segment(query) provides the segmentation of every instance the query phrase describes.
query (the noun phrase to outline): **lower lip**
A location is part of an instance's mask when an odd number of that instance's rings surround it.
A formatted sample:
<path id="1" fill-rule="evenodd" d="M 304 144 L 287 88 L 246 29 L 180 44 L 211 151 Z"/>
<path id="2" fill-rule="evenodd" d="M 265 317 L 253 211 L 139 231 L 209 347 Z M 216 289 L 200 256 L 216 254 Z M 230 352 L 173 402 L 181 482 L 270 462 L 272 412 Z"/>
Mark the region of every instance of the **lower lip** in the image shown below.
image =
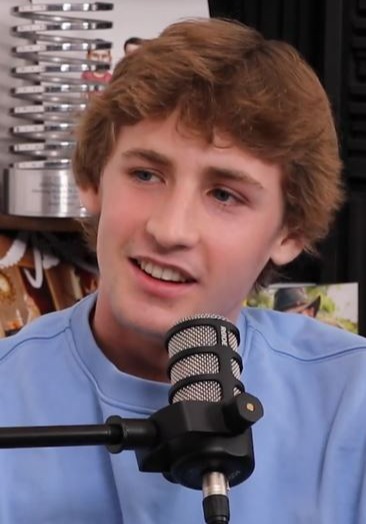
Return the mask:
<path id="1" fill-rule="evenodd" d="M 165 298 L 173 298 L 181 295 L 186 293 L 191 290 L 194 283 L 177 283 L 160 280 L 154 278 L 147 274 L 132 262 L 131 263 L 132 269 L 136 280 L 143 291 L 149 294 Z"/>

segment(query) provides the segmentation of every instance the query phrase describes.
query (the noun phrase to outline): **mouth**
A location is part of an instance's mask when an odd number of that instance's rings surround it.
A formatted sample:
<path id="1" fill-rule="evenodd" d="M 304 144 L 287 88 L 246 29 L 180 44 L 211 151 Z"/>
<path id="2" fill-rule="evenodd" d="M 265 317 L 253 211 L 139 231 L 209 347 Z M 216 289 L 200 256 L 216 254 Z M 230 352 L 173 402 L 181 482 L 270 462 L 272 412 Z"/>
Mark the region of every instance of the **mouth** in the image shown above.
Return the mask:
<path id="1" fill-rule="evenodd" d="M 195 282 L 195 279 L 189 275 L 184 271 L 175 267 L 169 266 L 163 266 L 159 264 L 151 262 L 150 260 L 138 259 L 132 259 L 132 263 L 147 275 L 156 280 L 165 282 L 169 283 L 180 284 L 186 284 Z"/>

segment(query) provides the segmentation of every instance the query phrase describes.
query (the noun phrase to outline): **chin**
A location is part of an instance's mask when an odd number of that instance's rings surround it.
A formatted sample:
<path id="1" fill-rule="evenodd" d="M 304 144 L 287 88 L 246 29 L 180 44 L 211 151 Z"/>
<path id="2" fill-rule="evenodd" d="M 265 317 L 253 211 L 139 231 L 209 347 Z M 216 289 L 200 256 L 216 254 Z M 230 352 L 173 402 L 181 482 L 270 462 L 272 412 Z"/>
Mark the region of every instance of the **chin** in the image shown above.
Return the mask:
<path id="1" fill-rule="evenodd" d="M 139 304 L 129 304 L 129 308 L 121 308 L 119 312 L 120 325 L 123 325 L 136 332 L 148 338 L 160 339 L 164 339 L 169 329 L 185 318 L 198 314 L 208 314 L 212 313 L 207 307 L 205 312 L 200 308 L 197 312 L 197 308 L 176 308 L 147 306 L 143 307 Z M 137 310 L 138 314 L 134 314 Z"/>

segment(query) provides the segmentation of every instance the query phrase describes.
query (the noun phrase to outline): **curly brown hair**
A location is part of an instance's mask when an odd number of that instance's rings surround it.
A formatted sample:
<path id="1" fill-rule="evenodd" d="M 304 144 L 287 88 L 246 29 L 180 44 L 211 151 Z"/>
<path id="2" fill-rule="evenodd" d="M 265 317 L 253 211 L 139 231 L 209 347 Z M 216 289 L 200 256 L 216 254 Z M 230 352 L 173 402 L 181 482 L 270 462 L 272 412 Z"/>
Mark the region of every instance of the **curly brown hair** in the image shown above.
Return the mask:
<path id="1" fill-rule="evenodd" d="M 329 100 L 316 74 L 293 47 L 284 42 L 266 39 L 254 29 L 237 22 L 220 19 L 193 19 L 174 23 L 164 30 L 159 37 L 145 41 L 136 52 L 122 59 L 115 68 L 111 82 L 102 94 L 93 98 L 82 116 L 78 131 L 73 163 L 76 182 L 82 187 L 91 186 L 97 190 L 102 171 L 112 151 L 120 128 L 148 118 L 161 120 L 178 109 L 180 125 L 212 142 L 217 131 L 228 134 L 234 143 L 263 160 L 273 162 L 281 166 L 283 173 L 283 192 L 285 204 L 285 221 L 292 235 L 301 238 L 307 251 L 312 251 L 316 242 L 327 234 L 331 222 L 343 199 L 341 168 L 337 138 Z M 94 246 L 96 220 L 87 222 L 90 242 Z"/>

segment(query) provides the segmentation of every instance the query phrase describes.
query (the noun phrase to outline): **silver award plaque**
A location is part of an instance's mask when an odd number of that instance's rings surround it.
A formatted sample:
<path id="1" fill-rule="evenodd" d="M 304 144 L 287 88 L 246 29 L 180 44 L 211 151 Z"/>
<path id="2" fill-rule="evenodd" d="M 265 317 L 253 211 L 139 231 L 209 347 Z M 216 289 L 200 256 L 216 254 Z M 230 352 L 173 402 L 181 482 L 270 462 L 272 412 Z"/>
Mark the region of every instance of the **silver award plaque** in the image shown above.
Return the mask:
<path id="1" fill-rule="evenodd" d="M 12 16 L 25 19 L 25 23 L 12 27 L 12 34 L 25 42 L 13 47 L 12 54 L 18 61 L 11 70 L 11 76 L 22 81 L 11 90 L 11 96 L 22 102 L 10 110 L 17 124 L 9 129 L 12 139 L 10 150 L 18 158 L 4 171 L 4 212 L 11 215 L 38 217 L 85 217 L 85 209 L 80 206 L 76 187 L 73 178 L 70 161 L 74 145 L 74 130 L 81 112 L 85 109 L 89 97 L 105 88 L 105 73 L 109 71 L 111 63 L 97 56 L 110 55 L 111 41 L 83 37 L 84 32 L 112 28 L 112 22 L 91 17 L 96 13 L 113 10 L 113 2 L 70 3 L 28 4 L 11 8 Z M 70 32 L 79 36 L 68 36 Z M 89 18 L 87 13 L 94 13 Z"/>

